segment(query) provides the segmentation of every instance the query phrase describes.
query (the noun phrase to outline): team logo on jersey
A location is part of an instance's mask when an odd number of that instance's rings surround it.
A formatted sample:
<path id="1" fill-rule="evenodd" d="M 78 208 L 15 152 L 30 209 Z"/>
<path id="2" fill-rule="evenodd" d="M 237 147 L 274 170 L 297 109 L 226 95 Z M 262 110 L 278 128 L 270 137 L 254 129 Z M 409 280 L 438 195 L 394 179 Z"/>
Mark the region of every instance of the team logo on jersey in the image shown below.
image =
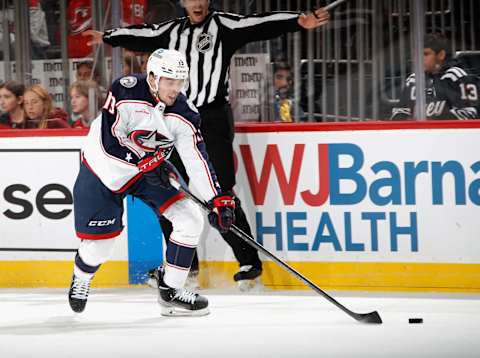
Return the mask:
<path id="1" fill-rule="evenodd" d="M 153 131 L 145 130 L 135 130 L 129 134 L 129 138 L 141 149 L 146 152 L 153 152 L 159 148 L 169 148 L 173 146 L 173 140 L 168 138 L 154 130 Z"/>
<path id="2" fill-rule="evenodd" d="M 125 87 L 127 88 L 131 88 L 134 87 L 137 83 L 137 78 L 133 76 L 128 76 L 120 79 L 120 84 Z"/>
<path id="3" fill-rule="evenodd" d="M 213 43 L 213 35 L 209 33 L 202 33 L 198 36 L 197 40 L 196 45 L 198 51 L 204 53 L 212 49 Z"/>

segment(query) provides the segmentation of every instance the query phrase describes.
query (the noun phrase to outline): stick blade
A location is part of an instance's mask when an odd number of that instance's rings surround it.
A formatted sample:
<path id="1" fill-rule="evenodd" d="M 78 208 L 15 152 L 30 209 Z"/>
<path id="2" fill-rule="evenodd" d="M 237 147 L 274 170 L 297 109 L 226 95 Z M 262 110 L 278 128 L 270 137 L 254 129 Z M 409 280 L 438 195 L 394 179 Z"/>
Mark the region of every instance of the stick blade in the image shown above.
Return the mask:
<path id="1" fill-rule="evenodd" d="M 372 312 L 364 314 L 356 314 L 355 317 L 359 322 L 369 324 L 382 324 L 382 320 L 378 312 L 377 311 L 373 311 L 375 312 Z"/>

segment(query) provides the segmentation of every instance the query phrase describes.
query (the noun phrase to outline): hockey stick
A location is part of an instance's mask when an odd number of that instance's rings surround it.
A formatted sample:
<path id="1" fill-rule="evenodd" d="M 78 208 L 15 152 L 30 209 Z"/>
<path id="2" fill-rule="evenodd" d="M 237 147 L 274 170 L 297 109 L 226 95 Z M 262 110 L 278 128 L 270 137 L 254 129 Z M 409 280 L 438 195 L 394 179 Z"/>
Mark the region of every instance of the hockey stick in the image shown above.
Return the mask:
<path id="1" fill-rule="evenodd" d="M 328 11 L 332 10 L 346 1 L 348 0 L 338 0 L 329 4 L 324 7 L 325 10 Z"/>
<path id="2" fill-rule="evenodd" d="M 267 256 L 295 277 L 303 282 L 316 292 L 321 295 L 344 312 L 356 320 L 363 323 L 377 324 L 381 324 L 382 320 L 377 311 L 363 314 L 354 312 L 345 307 L 332 297 L 308 279 L 254 240 L 253 238 L 234 225 L 233 224 L 229 230 L 253 247 Z M 170 176 L 170 183 L 173 187 L 182 192 L 190 199 L 200 206 L 205 212 L 210 213 L 211 211 L 207 205 L 193 194 L 189 190 L 183 186 L 174 178 Z"/>
<path id="3" fill-rule="evenodd" d="M 343 3 L 347 1 L 348 0 L 337 0 L 323 7 L 324 10 L 329 11 L 330 11 L 337 7 Z M 319 7 L 314 6 L 311 11 L 312 11 L 313 15 L 318 19 L 319 18 L 316 14 L 315 12 Z"/>

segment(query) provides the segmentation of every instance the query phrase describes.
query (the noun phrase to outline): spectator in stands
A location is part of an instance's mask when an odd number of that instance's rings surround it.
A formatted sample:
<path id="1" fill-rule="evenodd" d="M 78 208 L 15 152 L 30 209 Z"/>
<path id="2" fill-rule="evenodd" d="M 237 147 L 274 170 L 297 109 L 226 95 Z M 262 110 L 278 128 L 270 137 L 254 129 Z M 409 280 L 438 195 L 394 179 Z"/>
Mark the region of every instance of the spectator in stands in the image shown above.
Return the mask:
<path id="1" fill-rule="evenodd" d="M 48 36 L 47 24 L 46 19 L 45 13 L 42 8 L 39 0 L 29 0 L 29 12 L 30 30 L 31 44 L 32 42 L 31 50 L 33 59 L 46 59 L 46 51 L 50 44 Z"/>
<path id="2" fill-rule="evenodd" d="M 141 71 L 142 73 L 146 73 L 146 67 L 148 59 L 149 58 L 151 53 L 147 52 L 145 52 L 141 54 L 140 59 Z"/>
<path id="3" fill-rule="evenodd" d="M 27 118 L 27 128 L 34 128 L 44 129 L 48 128 L 68 128 L 68 115 L 62 108 L 53 108 L 53 102 L 47 90 L 42 85 L 32 85 L 25 90 L 24 97 L 24 107 Z"/>
<path id="4" fill-rule="evenodd" d="M 100 93 L 101 98 L 105 98 L 108 90 L 101 85 L 101 76 L 100 72 L 96 66 L 94 69 L 94 63 L 90 60 L 85 60 L 77 63 L 75 76 L 77 81 L 95 81 L 98 86 Z"/>
<path id="5" fill-rule="evenodd" d="M 101 77 L 100 73 L 96 67 L 94 70 L 94 66 L 93 61 L 87 60 L 79 62 L 78 62 L 76 66 L 76 72 L 75 76 L 77 81 L 81 80 L 85 81 L 88 80 L 92 80 L 98 83 L 100 83 Z"/>
<path id="6" fill-rule="evenodd" d="M 92 56 L 92 48 L 86 44 L 90 38 L 81 35 L 84 31 L 92 29 L 92 0 L 69 0 L 67 10 L 67 17 L 69 26 L 68 43 L 68 53 L 70 58 L 83 58 Z M 146 0 L 122 0 L 122 26 L 125 26 L 143 23 L 145 20 Z"/>
<path id="7" fill-rule="evenodd" d="M 449 41 L 443 34 L 434 33 L 425 35 L 424 44 L 424 55 L 426 114 L 427 119 L 443 120 L 448 119 L 474 119 L 479 118 L 479 80 L 465 71 L 459 61 L 452 58 Z M 416 100 L 416 86 L 415 73 L 412 73 L 406 80 L 405 86 L 402 92 L 399 106 L 392 109 L 391 120 L 407 120 L 413 117 Z"/>
<path id="8" fill-rule="evenodd" d="M 124 49 L 123 66 L 123 75 L 128 75 L 136 73 L 142 73 L 142 70 L 141 65 L 135 53 L 131 51 L 125 50 Z"/>
<path id="9" fill-rule="evenodd" d="M 32 59 L 42 59 L 46 58 L 46 50 L 50 45 L 45 14 L 41 6 L 41 0 L 28 0 L 30 35 L 31 44 L 30 48 Z M 13 49 L 15 42 L 15 8 L 12 1 L 3 1 L 0 7 L 0 42 L 4 43 L 8 40 Z M 4 36 L 4 25 L 3 21 L 8 22 L 5 26 L 8 30 L 8 35 Z"/>
<path id="10" fill-rule="evenodd" d="M 294 118 L 295 108 L 295 103 L 293 95 L 293 73 L 290 65 L 285 62 L 278 62 L 274 64 L 274 74 L 273 78 L 275 95 L 274 100 L 274 120 L 284 122 L 293 122 L 301 120 L 305 118 L 305 115 L 302 108 L 299 105 L 299 118 Z"/>
<path id="11" fill-rule="evenodd" d="M 98 113 L 102 105 L 103 97 L 100 92 L 97 82 L 91 81 L 77 81 L 72 84 L 69 91 L 71 100 L 72 116 L 70 121 L 74 122 L 70 125 L 74 128 L 89 128 L 91 123 Z M 91 113 L 89 97 L 91 95 L 96 97 L 94 113 Z"/>
<path id="12" fill-rule="evenodd" d="M 183 15 L 183 11 L 177 11 L 176 4 L 175 6 L 176 1 L 170 0 L 151 0 L 148 6 L 148 11 L 145 16 L 145 23 L 160 23 Z"/>
<path id="13" fill-rule="evenodd" d="M 0 106 L 4 113 L 0 117 L 0 126 L 4 128 L 26 128 L 26 124 L 27 122 L 25 113 L 23 107 L 23 99 L 25 87 L 22 83 L 15 81 L 8 81 L 0 86 Z"/>

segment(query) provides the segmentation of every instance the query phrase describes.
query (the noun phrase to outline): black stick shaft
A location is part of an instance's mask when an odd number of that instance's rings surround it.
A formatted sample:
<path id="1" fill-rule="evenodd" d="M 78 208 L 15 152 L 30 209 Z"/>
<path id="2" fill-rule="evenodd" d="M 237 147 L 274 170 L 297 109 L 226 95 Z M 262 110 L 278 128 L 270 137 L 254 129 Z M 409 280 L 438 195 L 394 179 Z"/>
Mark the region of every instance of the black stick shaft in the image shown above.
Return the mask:
<path id="1" fill-rule="evenodd" d="M 381 323 L 381 319 L 376 312 L 364 314 L 355 313 L 344 306 L 316 285 L 304 276 L 282 260 L 258 243 L 249 235 L 233 224 L 230 229 L 230 230 L 240 238 L 270 258 L 287 271 L 307 285 L 316 292 L 321 295 L 344 312 L 356 320 L 367 323 Z M 201 207 L 205 211 L 208 213 L 211 211 L 208 206 L 173 178 L 171 178 L 170 181 L 172 186 L 183 193 Z M 371 317 L 375 315 L 379 317 Z M 374 320 L 369 320 L 368 318 L 372 319 Z"/>
<path id="2" fill-rule="evenodd" d="M 338 1 L 334 1 L 334 2 L 329 4 L 324 7 L 325 10 L 328 11 L 329 11 L 340 5 L 344 2 L 348 0 L 336 0 Z"/>
<path id="3" fill-rule="evenodd" d="M 232 225 L 230 230 L 242 239 L 255 248 L 260 251 L 278 264 L 282 267 L 287 271 L 307 285 L 319 294 L 325 297 L 329 301 L 339 308 L 352 317 L 356 319 L 355 313 L 351 311 L 336 300 L 316 285 L 303 275 L 275 255 L 271 252 L 258 243 L 251 237 L 240 229 L 234 225 Z"/>

